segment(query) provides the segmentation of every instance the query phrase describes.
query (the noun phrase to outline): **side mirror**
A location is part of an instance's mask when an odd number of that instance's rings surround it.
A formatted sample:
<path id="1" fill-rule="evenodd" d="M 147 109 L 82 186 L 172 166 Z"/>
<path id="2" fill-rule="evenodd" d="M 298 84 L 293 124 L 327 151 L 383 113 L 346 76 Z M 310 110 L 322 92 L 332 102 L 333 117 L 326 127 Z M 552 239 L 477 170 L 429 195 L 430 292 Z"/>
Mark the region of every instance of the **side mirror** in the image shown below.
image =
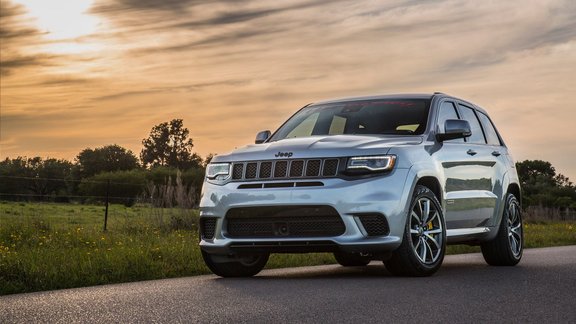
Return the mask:
<path id="1" fill-rule="evenodd" d="M 269 130 L 265 130 L 260 132 L 256 135 L 255 144 L 259 144 L 263 143 L 271 136 L 271 132 Z"/>
<path id="2" fill-rule="evenodd" d="M 450 119 L 445 121 L 445 133 L 436 133 L 436 139 L 441 142 L 447 140 L 462 138 L 471 136 L 471 130 L 469 122 L 465 120 Z"/>

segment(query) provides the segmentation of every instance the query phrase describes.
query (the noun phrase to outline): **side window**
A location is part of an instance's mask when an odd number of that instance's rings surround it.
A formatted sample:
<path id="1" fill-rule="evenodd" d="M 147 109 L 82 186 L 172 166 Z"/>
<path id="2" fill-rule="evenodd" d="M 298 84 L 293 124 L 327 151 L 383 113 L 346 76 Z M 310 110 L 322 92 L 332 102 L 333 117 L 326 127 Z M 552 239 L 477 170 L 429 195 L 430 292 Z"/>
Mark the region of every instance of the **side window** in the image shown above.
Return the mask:
<path id="1" fill-rule="evenodd" d="M 495 129 L 492 123 L 488 117 L 484 114 L 482 113 L 478 113 L 478 116 L 481 122 L 483 128 L 485 132 L 486 138 L 489 145 L 494 145 L 498 146 L 502 145 Z"/>
<path id="2" fill-rule="evenodd" d="M 457 113 L 455 105 L 451 102 L 446 101 L 441 104 L 438 117 L 438 128 L 440 132 L 445 132 L 445 121 L 449 119 L 459 119 Z M 447 142 L 464 142 L 464 138 L 459 138 L 461 139 L 457 139 L 446 141 Z"/>
<path id="3" fill-rule="evenodd" d="M 481 144 L 486 144 L 483 132 L 479 121 L 475 114 L 473 109 L 459 104 L 459 110 L 462 116 L 462 119 L 466 120 L 469 122 L 471 129 L 471 136 L 467 138 L 467 142 Z"/>

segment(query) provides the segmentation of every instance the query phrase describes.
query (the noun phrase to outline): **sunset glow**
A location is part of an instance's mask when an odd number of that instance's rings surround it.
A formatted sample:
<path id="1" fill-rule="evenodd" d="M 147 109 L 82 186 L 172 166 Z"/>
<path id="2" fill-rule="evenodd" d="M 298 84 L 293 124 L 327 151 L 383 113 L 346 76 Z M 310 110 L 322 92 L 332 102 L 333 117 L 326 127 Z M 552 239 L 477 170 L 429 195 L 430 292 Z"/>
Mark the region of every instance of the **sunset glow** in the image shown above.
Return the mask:
<path id="1" fill-rule="evenodd" d="M 95 16 L 86 13 L 91 7 L 94 1 L 92 0 L 52 0 L 48 1 L 44 0 L 14 0 L 14 3 L 23 5 L 36 27 L 40 32 L 45 33 L 46 38 L 52 40 L 74 39 L 75 38 L 88 35 L 96 31 L 99 21 Z"/>
<path id="2" fill-rule="evenodd" d="M 517 160 L 538 159 L 550 161 L 560 172 L 576 180 L 576 127 L 576 98 L 576 0 L 499 1 L 447 0 L 417 2 L 404 0 L 376 1 L 251 0 L 218 2 L 183 0 L 1 0 L 0 158 L 23 156 L 59 157 L 71 160 L 84 148 L 118 144 L 139 154 L 142 140 L 154 125 L 181 117 L 194 140 L 196 152 L 203 156 L 209 153 L 222 153 L 252 142 L 257 131 L 277 128 L 288 116 L 307 103 L 329 98 L 375 94 L 440 91 L 473 101 L 488 110 Z"/>

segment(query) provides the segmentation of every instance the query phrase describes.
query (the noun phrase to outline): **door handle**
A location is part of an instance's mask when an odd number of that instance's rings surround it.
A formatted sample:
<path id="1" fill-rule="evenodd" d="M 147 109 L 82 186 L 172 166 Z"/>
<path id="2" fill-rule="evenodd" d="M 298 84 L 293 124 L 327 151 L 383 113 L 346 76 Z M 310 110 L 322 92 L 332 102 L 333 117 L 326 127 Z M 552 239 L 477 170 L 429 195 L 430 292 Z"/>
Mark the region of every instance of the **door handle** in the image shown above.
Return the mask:
<path id="1" fill-rule="evenodd" d="M 468 155 L 472 155 L 473 156 L 477 154 L 477 152 L 471 149 L 470 148 L 467 152 Z"/>
<path id="2" fill-rule="evenodd" d="M 501 155 L 502 154 L 498 151 L 494 151 L 493 150 L 492 155 L 497 157 Z"/>

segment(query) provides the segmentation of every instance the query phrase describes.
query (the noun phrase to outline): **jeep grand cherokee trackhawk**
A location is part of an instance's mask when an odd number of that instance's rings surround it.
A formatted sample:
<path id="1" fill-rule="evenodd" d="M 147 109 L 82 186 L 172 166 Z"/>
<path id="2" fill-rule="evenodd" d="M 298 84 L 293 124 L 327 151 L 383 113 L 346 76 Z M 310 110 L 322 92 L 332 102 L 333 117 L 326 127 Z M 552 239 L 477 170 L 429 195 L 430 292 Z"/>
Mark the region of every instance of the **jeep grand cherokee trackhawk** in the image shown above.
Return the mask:
<path id="1" fill-rule="evenodd" d="M 374 260 L 382 260 L 389 271 L 395 275 L 426 276 L 435 273 L 443 261 L 447 244 L 480 245 L 485 261 L 491 265 L 515 265 L 520 261 L 523 250 L 523 234 L 520 203 L 520 185 L 514 163 L 501 137 L 484 110 L 472 103 L 440 93 L 431 94 L 392 95 L 333 100 L 307 105 L 296 113 L 275 132 L 265 131 L 257 135 L 255 144 L 238 149 L 229 154 L 216 156 L 207 167 L 200 205 L 200 230 L 202 255 L 208 267 L 217 275 L 227 277 L 256 275 L 265 265 L 270 253 L 333 252 L 338 263 L 344 266 L 363 266 Z"/>

